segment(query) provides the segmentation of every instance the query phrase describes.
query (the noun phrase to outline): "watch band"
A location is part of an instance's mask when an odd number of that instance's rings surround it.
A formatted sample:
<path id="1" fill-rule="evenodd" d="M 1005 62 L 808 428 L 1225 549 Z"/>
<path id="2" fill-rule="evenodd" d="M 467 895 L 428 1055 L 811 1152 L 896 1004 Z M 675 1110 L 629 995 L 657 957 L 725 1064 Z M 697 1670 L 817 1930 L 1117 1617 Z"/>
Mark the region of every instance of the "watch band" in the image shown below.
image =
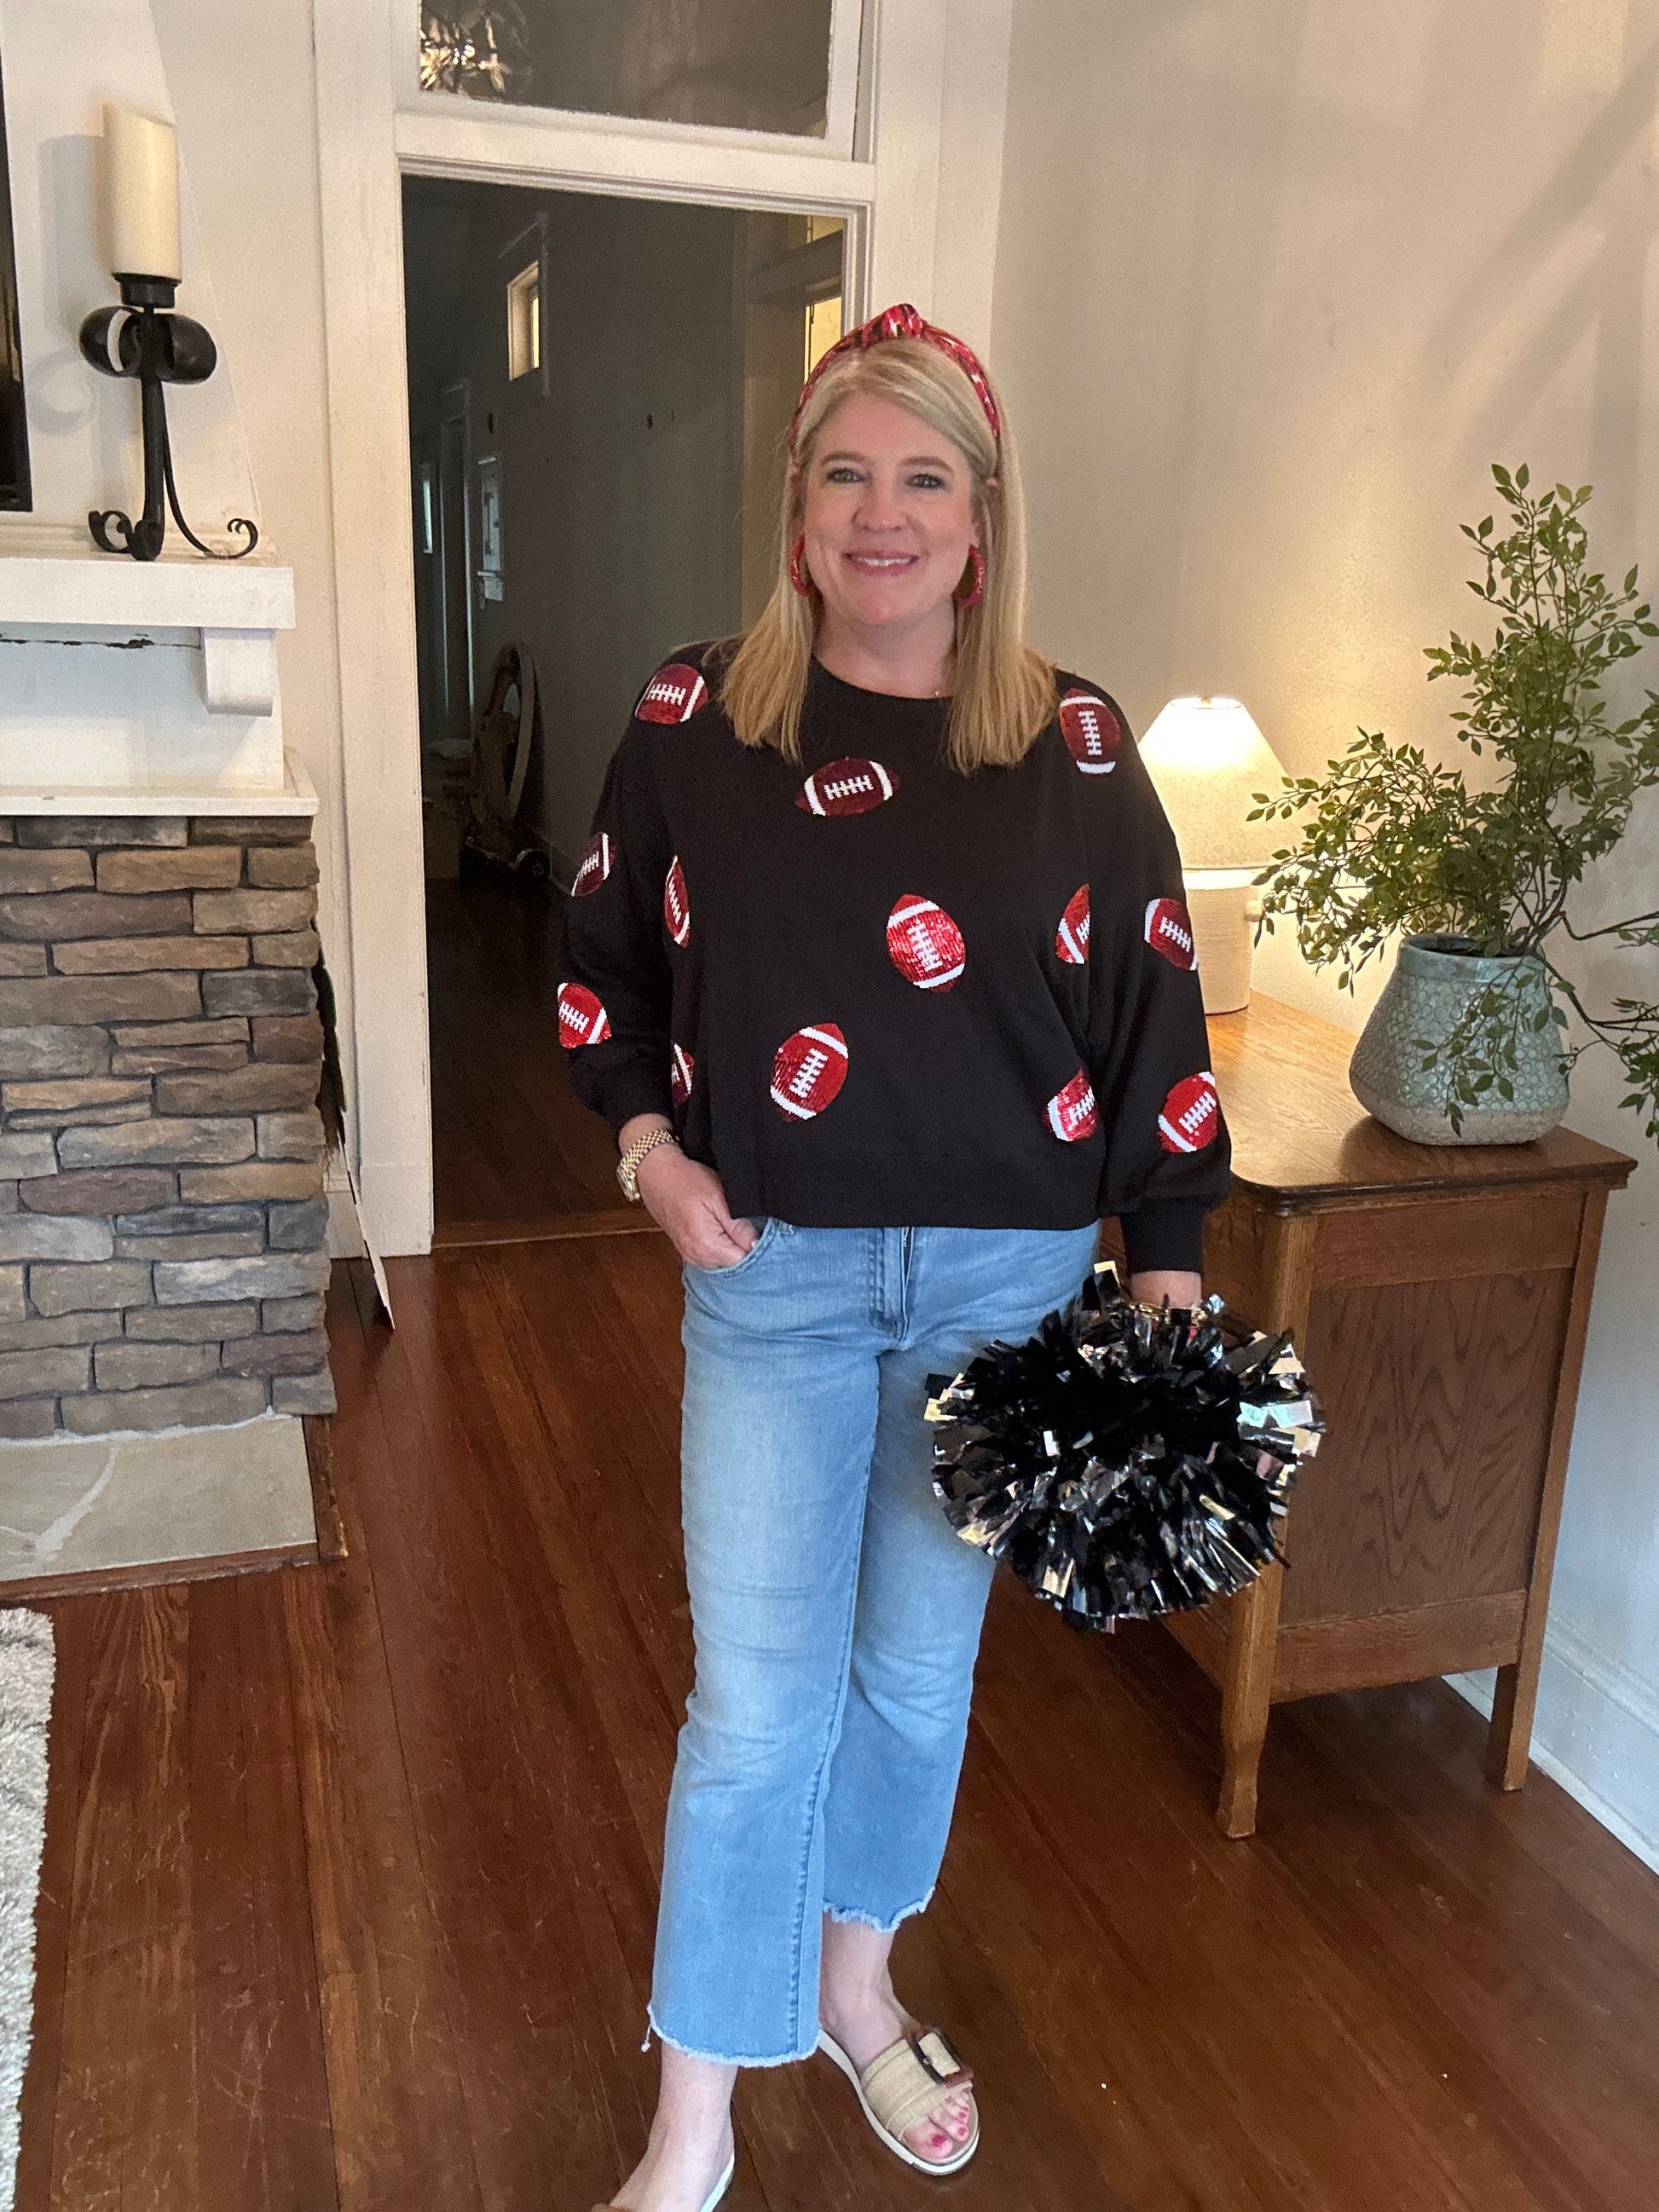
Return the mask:
<path id="1" fill-rule="evenodd" d="M 628 1146 L 622 1155 L 616 1171 L 619 1185 L 626 1199 L 631 1203 L 641 1202 L 637 1181 L 639 1165 L 650 1152 L 665 1145 L 678 1147 L 678 1140 L 672 1129 L 656 1127 L 647 1132 Z"/>

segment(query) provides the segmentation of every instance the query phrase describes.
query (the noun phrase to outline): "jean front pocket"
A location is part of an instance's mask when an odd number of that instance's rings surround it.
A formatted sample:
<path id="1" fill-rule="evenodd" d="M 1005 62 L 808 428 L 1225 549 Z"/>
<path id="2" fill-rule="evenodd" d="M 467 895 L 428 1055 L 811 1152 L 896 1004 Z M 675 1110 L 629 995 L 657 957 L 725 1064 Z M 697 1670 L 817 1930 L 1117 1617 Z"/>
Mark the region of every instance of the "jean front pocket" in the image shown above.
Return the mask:
<path id="1" fill-rule="evenodd" d="M 757 1240 L 741 1258 L 726 1265 L 709 1269 L 687 1261 L 684 1264 L 687 1271 L 707 1282 L 724 1281 L 751 1268 L 775 1243 L 779 1235 L 787 1225 L 775 1217 L 764 1218 Z"/>

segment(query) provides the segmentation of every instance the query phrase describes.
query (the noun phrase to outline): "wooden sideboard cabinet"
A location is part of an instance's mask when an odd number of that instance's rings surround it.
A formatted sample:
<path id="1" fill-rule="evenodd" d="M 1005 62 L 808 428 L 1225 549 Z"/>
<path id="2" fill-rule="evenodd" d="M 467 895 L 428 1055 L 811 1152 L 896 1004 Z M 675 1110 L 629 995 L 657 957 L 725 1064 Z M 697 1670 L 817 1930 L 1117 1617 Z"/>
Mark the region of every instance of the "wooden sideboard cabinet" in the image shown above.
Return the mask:
<path id="1" fill-rule="evenodd" d="M 1291 1332 L 1324 1408 L 1328 1434 L 1292 1497 L 1285 1559 L 1240 1597 L 1169 1620 L 1167 1626 L 1222 1688 L 1225 1771 L 1217 1820 L 1229 1837 L 1254 1832 L 1259 1766 L 1271 1705 L 1300 1697 L 1495 1666 L 1499 1671 L 1487 1770 L 1498 1788 L 1516 1789 L 1525 1778 L 1560 1509 L 1604 1211 L 1635 1163 L 1565 1128 L 1529 1146 L 1428 1148 L 1401 1139 L 1363 1112 L 1346 1084 L 1352 1035 L 1261 996 L 1243 1013 L 1211 1018 L 1212 1066 L 1234 1141 L 1234 1191 L 1206 1227 L 1206 1285 L 1260 1328 Z"/>

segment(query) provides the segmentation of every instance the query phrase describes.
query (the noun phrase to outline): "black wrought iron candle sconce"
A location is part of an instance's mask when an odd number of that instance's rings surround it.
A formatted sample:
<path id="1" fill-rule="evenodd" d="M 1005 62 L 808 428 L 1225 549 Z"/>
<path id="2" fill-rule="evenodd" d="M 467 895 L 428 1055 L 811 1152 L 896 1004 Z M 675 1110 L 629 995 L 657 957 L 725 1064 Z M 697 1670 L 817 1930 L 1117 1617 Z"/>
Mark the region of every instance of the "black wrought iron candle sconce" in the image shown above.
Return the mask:
<path id="1" fill-rule="evenodd" d="M 165 540 L 167 508 L 188 543 L 210 558 L 244 558 L 258 544 L 258 527 L 246 518 L 231 518 L 226 527 L 247 541 L 233 550 L 210 547 L 196 536 L 181 513 L 173 473 L 163 386 L 201 383 L 211 375 L 218 362 L 216 343 L 205 326 L 173 311 L 178 285 L 173 278 L 120 275 L 121 304 L 94 311 L 82 324 L 79 343 L 83 357 L 102 374 L 137 380 L 140 389 L 144 479 L 143 513 L 136 521 L 118 508 L 88 513 L 91 536 L 101 550 L 148 562 L 158 557 Z"/>

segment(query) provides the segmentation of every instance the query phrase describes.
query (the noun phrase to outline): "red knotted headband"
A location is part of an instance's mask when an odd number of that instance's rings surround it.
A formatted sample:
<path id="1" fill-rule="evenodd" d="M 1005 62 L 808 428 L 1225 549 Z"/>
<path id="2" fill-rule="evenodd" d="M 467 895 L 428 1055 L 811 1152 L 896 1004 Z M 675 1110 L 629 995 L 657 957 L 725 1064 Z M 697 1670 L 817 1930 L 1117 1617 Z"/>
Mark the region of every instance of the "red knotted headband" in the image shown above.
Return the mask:
<path id="1" fill-rule="evenodd" d="M 1000 440 L 1000 413 L 981 362 L 963 341 L 925 320 L 912 304 L 895 305 L 848 332 L 826 350 L 804 384 L 789 429 L 788 447 L 793 453 L 801 416 L 809 398 L 828 366 L 840 356 L 854 350 L 866 350 L 884 341 L 900 338 L 918 340 L 936 347 L 961 368 L 973 386 L 994 438 Z"/>

